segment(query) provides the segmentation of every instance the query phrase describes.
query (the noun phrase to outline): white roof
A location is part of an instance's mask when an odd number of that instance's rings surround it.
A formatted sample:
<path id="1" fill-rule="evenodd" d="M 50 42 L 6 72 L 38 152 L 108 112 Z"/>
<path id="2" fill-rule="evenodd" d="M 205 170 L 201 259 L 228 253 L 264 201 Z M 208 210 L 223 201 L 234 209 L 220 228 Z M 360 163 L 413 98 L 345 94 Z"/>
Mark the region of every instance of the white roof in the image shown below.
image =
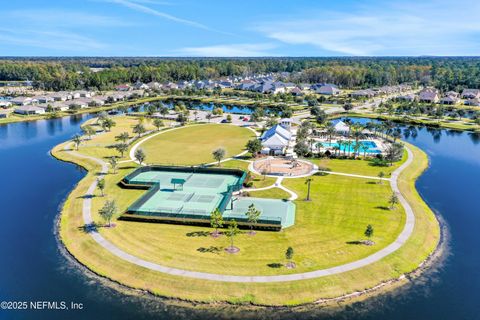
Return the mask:
<path id="1" fill-rule="evenodd" d="M 338 132 L 349 132 L 350 130 L 350 128 L 342 121 L 338 121 L 334 126 L 335 130 Z"/>
<path id="2" fill-rule="evenodd" d="M 282 125 L 277 124 L 265 132 L 264 133 L 261 138 L 262 141 L 268 139 L 274 135 L 280 135 L 283 139 L 287 140 L 287 141 L 291 139 L 292 135 L 290 131 L 281 126 Z"/>
<path id="3" fill-rule="evenodd" d="M 272 136 L 263 141 L 262 144 L 263 147 L 269 147 L 267 148 L 279 146 L 285 147 L 288 146 L 289 141 L 277 134 L 276 134 Z"/>

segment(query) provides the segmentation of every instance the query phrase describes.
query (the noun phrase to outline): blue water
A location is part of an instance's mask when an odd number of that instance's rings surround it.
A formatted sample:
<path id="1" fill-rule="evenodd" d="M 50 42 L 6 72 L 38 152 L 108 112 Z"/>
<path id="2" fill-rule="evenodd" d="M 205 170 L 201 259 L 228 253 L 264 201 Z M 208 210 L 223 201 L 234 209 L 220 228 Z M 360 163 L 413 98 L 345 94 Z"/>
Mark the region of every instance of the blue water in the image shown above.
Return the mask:
<path id="1" fill-rule="evenodd" d="M 450 233 L 450 255 L 442 266 L 414 280 L 411 285 L 400 290 L 332 312 L 315 307 L 291 310 L 286 309 L 253 311 L 235 307 L 198 307 L 149 298 L 140 294 L 128 295 L 103 285 L 98 278 L 87 276 L 76 268 L 59 250 L 54 234 L 54 222 L 62 200 L 84 175 L 84 171 L 70 164 L 60 162 L 52 158 L 48 152 L 53 146 L 69 138 L 78 131 L 80 123 L 90 116 L 84 115 L 77 117 L 11 124 L 0 126 L 0 162 L 1 166 L 0 195 L 1 210 L 0 237 L 0 300 L 30 301 L 34 300 L 71 301 L 83 303 L 85 308 L 80 311 L 0 311 L 0 319 L 216 319 L 220 318 L 257 319 L 388 319 L 396 320 L 413 319 L 479 319 L 480 265 L 480 213 L 477 200 L 480 187 L 480 136 L 470 133 L 412 127 L 402 127 L 405 139 L 424 149 L 430 157 L 430 166 L 417 182 L 417 188 L 429 205 L 445 219 Z"/>
<path id="2" fill-rule="evenodd" d="M 341 152 L 345 152 L 349 153 L 358 152 L 359 154 L 363 154 L 364 150 L 366 153 L 373 154 L 378 154 L 382 152 L 378 149 L 378 147 L 374 141 L 364 140 L 365 141 L 360 141 L 364 146 L 366 149 L 361 148 L 358 150 L 355 149 L 357 144 L 355 141 L 352 141 L 352 144 L 348 146 L 343 144 L 340 146 L 340 150 Z M 323 147 L 330 148 L 332 148 L 339 147 L 339 145 L 337 142 L 322 142 Z"/>

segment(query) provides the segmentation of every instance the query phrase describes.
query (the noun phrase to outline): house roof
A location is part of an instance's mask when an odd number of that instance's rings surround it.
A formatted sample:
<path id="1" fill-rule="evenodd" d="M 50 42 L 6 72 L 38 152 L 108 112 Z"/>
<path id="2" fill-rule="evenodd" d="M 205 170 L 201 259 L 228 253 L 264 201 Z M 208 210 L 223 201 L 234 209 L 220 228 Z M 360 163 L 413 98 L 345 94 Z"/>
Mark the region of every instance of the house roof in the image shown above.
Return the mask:
<path id="1" fill-rule="evenodd" d="M 274 135 L 262 141 L 262 146 L 266 147 L 283 146 L 285 147 L 288 146 L 289 141 L 281 136 L 277 134 Z"/>
<path id="2" fill-rule="evenodd" d="M 338 121 L 334 126 L 335 130 L 338 132 L 349 132 L 350 130 L 350 128 L 342 121 Z"/>
<path id="3" fill-rule="evenodd" d="M 264 141 L 275 135 L 278 135 L 287 141 L 291 139 L 292 135 L 290 131 L 289 131 L 280 125 L 278 124 L 274 126 L 273 126 L 262 135 L 261 140 Z"/>

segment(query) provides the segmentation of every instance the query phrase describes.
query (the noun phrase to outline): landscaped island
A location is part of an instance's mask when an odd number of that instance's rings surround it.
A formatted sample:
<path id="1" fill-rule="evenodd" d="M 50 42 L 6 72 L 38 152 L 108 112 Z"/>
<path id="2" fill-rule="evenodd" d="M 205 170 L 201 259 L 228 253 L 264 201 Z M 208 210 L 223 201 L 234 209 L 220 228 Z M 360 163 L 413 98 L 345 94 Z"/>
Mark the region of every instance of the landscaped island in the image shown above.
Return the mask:
<path id="1" fill-rule="evenodd" d="M 69 252 L 81 263 L 97 274 L 133 288 L 146 290 L 156 295 L 206 302 L 250 303 L 268 305 L 294 305 L 338 297 L 365 290 L 390 280 L 408 281 L 400 276 L 418 268 L 436 248 L 440 236 L 439 225 L 434 215 L 415 190 L 415 180 L 428 165 L 427 156 L 417 147 L 407 144 L 402 159 L 387 167 L 374 166 L 366 159 L 357 160 L 325 158 L 308 160 L 312 167 L 310 174 L 289 177 L 250 172 L 253 160 L 245 149 L 248 141 L 256 138 L 255 130 L 228 124 L 196 124 L 166 129 L 169 121 L 159 124 L 147 119 L 122 116 L 114 118 L 115 126 L 102 128 L 102 120 L 90 120 L 86 125 L 94 132 L 59 145 L 51 153 L 59 159 L 75 163 L 87 169 L 88 173 L 73 190 L 63 207 L 60 224 L 60 238 Z M 205 165 L 209 168 L 233 168 L 232 172 L 248 173 L 248 181 L 236 196 L 248 205 L 249 197 L 291 203 L 295 208 L 294 223 L 278 231 L 240 229 L 227 215 L 217 233 L 208 226 L 118 220 L 147 192 L 144 188 L 121 188 L 121 182 L 126 177 L 136 177 L 146 163 L 150 165 Z M 174 195 L 178 183 L 188 188 L 188 175 L 166 179 Z M 279 168 L 291 168 L 280 162 Z M 203 185 L 201 177 L 195 183 Z M 114 215 L 106 219 L 108 211 Z M 225 250 L 234 247 L 239 251 Z M 246 218 L 245 227 L 250 226 Z"/>

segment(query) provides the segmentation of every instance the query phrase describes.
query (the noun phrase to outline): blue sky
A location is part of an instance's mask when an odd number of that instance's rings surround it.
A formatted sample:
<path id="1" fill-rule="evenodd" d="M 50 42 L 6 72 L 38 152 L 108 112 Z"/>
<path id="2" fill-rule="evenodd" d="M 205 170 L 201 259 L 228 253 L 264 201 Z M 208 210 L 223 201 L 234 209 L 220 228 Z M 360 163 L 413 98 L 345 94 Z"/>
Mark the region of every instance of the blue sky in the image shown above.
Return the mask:
<path id="1" fill-rule="evenodd" d="M 374 1 L 315 1 L 245 0 L 241 1 L 211 0 L 18 0 L 2 2 L 0 13 L 0 56 L 230 56 L 335 56 L 464 55 L 480 55 L 480 1 L 463 0 L 455 1 L 434 0 Z"/>

